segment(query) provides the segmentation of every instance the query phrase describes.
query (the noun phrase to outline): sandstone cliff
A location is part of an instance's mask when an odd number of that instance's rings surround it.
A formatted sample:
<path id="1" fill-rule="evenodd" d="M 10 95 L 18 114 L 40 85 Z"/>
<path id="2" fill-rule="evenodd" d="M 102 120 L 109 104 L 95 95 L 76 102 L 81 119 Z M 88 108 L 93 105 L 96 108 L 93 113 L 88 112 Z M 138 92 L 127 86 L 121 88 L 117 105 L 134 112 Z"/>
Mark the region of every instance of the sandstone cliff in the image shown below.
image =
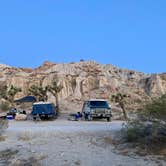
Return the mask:
<path id="1" fill-rule="evenodd" d="M 23 91 L 15 97 L 18 98 L 26 95 L 28 89 L 31 85 L 40 83 L 44 86 L 51 84 L 52 80 L 56 80 L 63 85 L 63 89 L 59 95 L 61 107 L 63 110 L 78 111 L 81 107 L 82 101 L 91 98 L 100 98 L 109 99 L 110 95 L 119 92 L 125 93 L 130 95 L 128 102 L 129 109 L 133 109 L 143 101 L 152 97 L 156 97 L 166 93 L 166 74 L 146 74 L 138 72 L 131 70 L 123 69 L 113 66 L 109 64 L 105 65 L 102 65 L 92 61 L 84 62 L 62 64 L 57 64 L 49 62 L 46 62 L 41 66 L 35 69 L 23 68 L 16 68 L 4 65 L 0 65 L 0 86 L 5 84 L 9 86 L 12 84 L 17 87 L 21 87 Z M 53 96 L 49 93 L 49 100 L 54 102 L 55 100 Z"/>

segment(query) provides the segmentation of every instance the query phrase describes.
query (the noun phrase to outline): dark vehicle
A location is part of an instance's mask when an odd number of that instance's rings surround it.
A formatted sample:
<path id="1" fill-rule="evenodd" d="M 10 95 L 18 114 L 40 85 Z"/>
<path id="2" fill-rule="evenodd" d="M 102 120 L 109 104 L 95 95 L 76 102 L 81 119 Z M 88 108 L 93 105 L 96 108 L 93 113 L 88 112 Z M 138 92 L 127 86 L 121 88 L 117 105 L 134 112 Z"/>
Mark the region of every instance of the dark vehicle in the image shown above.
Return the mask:
<path id="1" fill-rule="evenodd" d="M 93 118 L 98 118 L 102 119 L 103 118 L 107 119 L 107 121 L 110 121 L 112 116 L 111 111 L 111 107 L 106 100 L 94 99 L 93 100 L 85 101 L 82 109 L 82 112 L 84 116 L 85 120 L 90 120 L 88 121 L 95 119 Z"/>
<path id="2" fill-rule="evenodd" d="M 39 118 L 42 120 L 51 118 L 53 118 L 51 119 L 56 118 L 57 114 L 56 108 L 54 104 L 53 103 L 45 102 L 40 102 L 38 103 L 34 103 L 33 105 L 33 109 L 31 114 L 33 115 L 33 119 L 36 120 Z"/>

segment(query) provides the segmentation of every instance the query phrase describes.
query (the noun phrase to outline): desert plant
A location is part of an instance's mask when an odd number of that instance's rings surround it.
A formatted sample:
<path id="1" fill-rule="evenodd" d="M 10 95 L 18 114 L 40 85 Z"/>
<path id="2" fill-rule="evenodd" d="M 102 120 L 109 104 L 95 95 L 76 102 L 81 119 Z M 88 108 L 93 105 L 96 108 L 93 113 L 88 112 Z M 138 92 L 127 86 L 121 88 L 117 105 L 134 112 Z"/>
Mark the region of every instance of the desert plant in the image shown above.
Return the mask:
<path id="1" fill-rule="evenodd" d="M 53 93 L 51 94 L 55 97 L 56 101 L 56 105 L 59 110 L 59 102 L 58 97 L 58 93 L 60 93 L 60 92 L 63 88 L 63 86 L 61 85 L 57 85 L 59 84 L 55 81 L 53 81 L 52 84 L 47 86 L 48 91 L 51 93 Z"/>
<path id="2" fill-rule="evenodd" d="M 7 99 L 12 105 L 13 107 L 14 99 L 15 95 L 20 92 L 22 91 L 21 88 L 16 87 L 12 85 L 11 84 L 10 88 L 7 93 Z"/>
<path id="3" fill-rule="evenodd" d="M 3 133 L 8 127 L 8 121 L 6 120 L 2 120 L 1 118 L 0 123 L 0 137 L 1 137 Z"/>
<path id="4" fill-rule="evenodd" d="M 138 113 L 138 115 L 136 119 L 128 121 L 124 126 L 123 131 L 123 135 L 126 141 L 129 142 L 133 142 L 138 144 L 146 149 L 151 152 L 155 151 L 153 152 L 162 151 L 160 150 L 166 148 L 166 118 L 165 120 L 166 114 L 166 95 L 164 95 L 157 99 L 154 99 L 150 102 L 146 103 L 139 111 L 142 113 Z"/>
<path id="5" fill-rule="evenodd" d="M 137 119 L 137 120 L 128 121 L 126 125 L 125 123 L 123 130 L 122 129 L 123 137 L 126 140 L 124 141 L 135 143 L 138 145 L 143 147 L 150 152 L 150 151 L 157 150 L 161 150 L 161 149 L 166 147 L 166 124 L 158 122 L 154 122 L 150 123 L 146 122 L 143 122 Z"/>
<path id="6" fill-rule="evenodd" d="M 38 87 L 37 85 L 32 85 L 28 90 L 28 95 L 32 95 L 36 97 L 37 101 L 38 101 L 39 96 L 39 92 Z"/>
<path id="7" fill-rule="evenodd" d="M 128 118 L 125 107 L 126 100 L 125 100 L 128 96 L 127 95 L 120 93 L 116 93 L 118 94 L 113 95 L 110 97 L 111 101 L 116 102 L 114 103 L 118 103 L 121 108 L 123 112 L 124 117 L 127 121 Z"/>
<path id="8" fill-rule="evenodd" d="M 4 86 L 1 86 L 0 90 L 1 94 L 0 92 L 0 97 L 10 102 L 13 107 L 14 99 L 15 95 L 18 93 L 22 91 L 21 88 L 16 87 L 13 85 L 11 85 L 8 89 L 7 85 L 2 85 Z"/>
<path id="9" fill-rule="evenodd" d="M 8 111 L 10 108 L 10 104 L 9 103 L 4 101 L 5 102 L 1 102 L 0 106 L 0 110 L 3 111 Z"/>
<path id="10" fill-rule="evenodd" d="M 48 97 L 47 92 L 48 91 L 47 87 L 43 87 L 40 85 L 32 85 L 28 90 L 29 95 L 32 95 L 36 97 L 37 101 L 47 101 Z"/>
<path id="11" fill-rule="evenodd" d="M 46 85 L 46 87 L 39 86 L 40 97 L 39 98 L 40 101 L 47 101 L 48 99 L 48 95 L 47 94 L 48 90 Z"/>
<path id="12" fill-rule="evenodd" d="M 0 86 L 0 98 L 6 99 L 6 101 L 8 97 L 7 92 L 8 94 L 8 89 L 7 85 L 4 85 Z"/>
<path id="13" fill-rule="evenodd" d="M 161 120 L 166 122 L 166 94 L 165 94 L 160 97 L 156 99 L 152 99 L 152 101 L 145 104 L 143 106 L 140 110 L 142 110 L 139 114 L 140 117 L 143 117 L 143 119 L 151 121 L 157 120 L 161 121 Z"/>

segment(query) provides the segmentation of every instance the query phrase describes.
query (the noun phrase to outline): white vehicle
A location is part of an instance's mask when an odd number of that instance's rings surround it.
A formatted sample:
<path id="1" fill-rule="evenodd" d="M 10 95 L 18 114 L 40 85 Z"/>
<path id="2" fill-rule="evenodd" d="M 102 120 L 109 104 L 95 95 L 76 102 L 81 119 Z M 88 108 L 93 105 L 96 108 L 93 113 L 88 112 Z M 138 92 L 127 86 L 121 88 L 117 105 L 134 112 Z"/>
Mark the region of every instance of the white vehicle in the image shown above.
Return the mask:
<path id="1" fill-rule="evenodd" d="M 94 119 L 95 118 L 100 118 L 100 119 L 104 118 L 108 120 L 106 121 L 110 121 L 112 116 L 111 106 L 110 106 L 106 100 L 98 99 L 92 99 L 88 101 L 86 101 L 84 102 L 82 110 L 82 113 L 85 119 L 85 120 L 89 120 L 89 121 Z"/>

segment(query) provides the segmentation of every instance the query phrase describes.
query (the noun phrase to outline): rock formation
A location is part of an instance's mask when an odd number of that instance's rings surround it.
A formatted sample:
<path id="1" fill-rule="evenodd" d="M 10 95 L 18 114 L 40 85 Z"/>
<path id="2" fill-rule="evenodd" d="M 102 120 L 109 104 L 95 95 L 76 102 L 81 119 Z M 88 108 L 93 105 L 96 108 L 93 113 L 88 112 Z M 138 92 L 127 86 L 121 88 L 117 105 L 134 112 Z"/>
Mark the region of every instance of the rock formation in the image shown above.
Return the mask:
<path id="1" fill-rule="evenodd" d="M 109 64 L 105 65 L 102 65 L 92 61 L 82 61 L 77 63 L 59 64 L 52 63 L 50 62 L 46 62 L 41 66 L 35 69 L 23 68 L 18 68 L 12 67 L 5 65 L 0 65 L 0 86 L 5 84 L 9 86 L 12 84 L 17 87 L 22 88 L 22 92 L 17 95 L 16 98 L 22 97 L 27 95 L 27 91 L 30 86 L 34 84 L 41 84 L 44 86 L 51 84 L 52 80 L 55 80 L 59 82 L 63 85 L 63 89 L 59 95 L 61 107 L 64 111 L 77 111 L 81 109 L 82 101 L 91 98 L 100 98 L 109 99 L 111 94 L 119 92 L 127 94 L 131 97 L 128 102 L 131 110 L 135 108 L 135 106 L 142 102 L 142 101 L 153 97 L 157 97 L 165 93 L 166 93 L 166 74 L 146 74 L 138 72 L 131 70 L 123 69 L 113 66 Z M 49 101 L 55 102 L 54 97 L 49 93 Z"/>

